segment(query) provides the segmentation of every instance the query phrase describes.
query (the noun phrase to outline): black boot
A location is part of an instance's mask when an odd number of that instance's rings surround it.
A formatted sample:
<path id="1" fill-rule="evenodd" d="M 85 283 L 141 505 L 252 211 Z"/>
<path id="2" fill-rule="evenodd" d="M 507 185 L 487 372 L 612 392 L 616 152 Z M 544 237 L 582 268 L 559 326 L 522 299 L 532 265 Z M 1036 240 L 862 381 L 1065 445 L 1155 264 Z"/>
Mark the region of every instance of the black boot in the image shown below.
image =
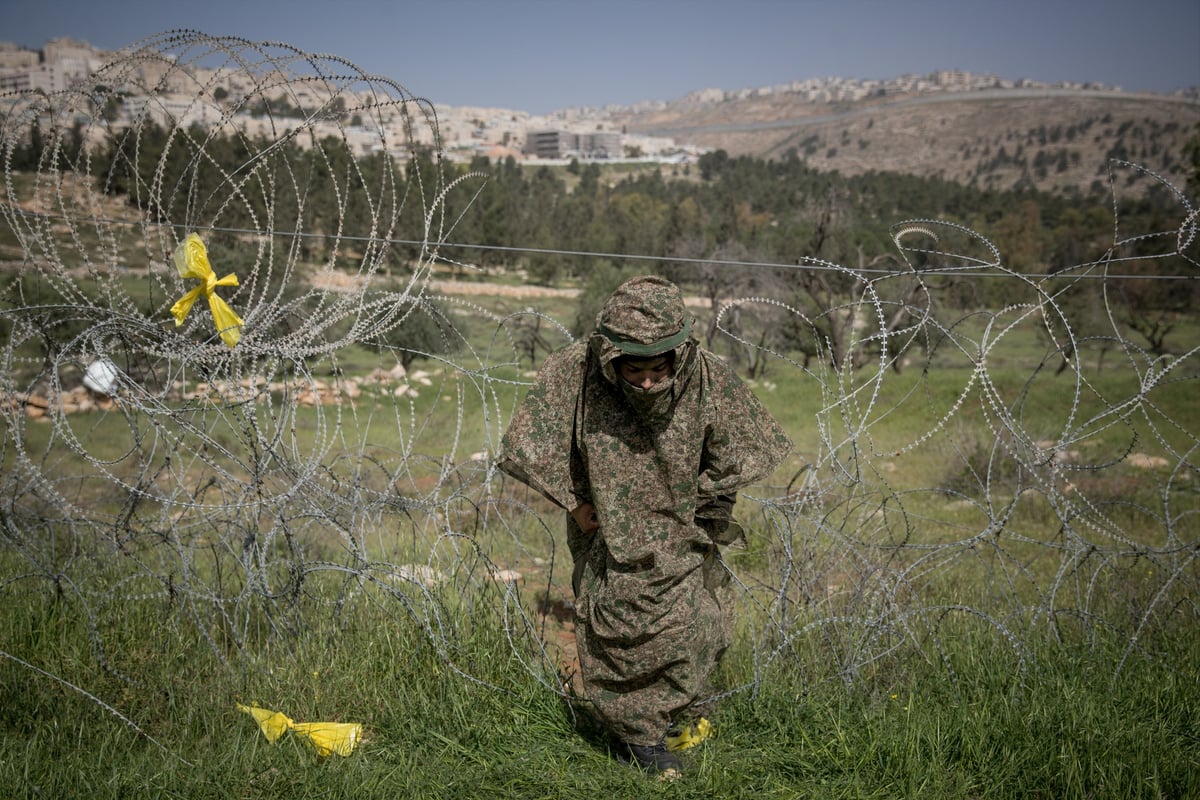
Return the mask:
<path id="1" fill-rule="evenodd" d="M 665 743 L 649 746 L 626 744 L 625 748 L 629 757 L 628 763 L 635 764 L 652 775 L 668 779 L 678 778 L 682 773 L 682 762 L 676 754 L 669 751 Z"/>

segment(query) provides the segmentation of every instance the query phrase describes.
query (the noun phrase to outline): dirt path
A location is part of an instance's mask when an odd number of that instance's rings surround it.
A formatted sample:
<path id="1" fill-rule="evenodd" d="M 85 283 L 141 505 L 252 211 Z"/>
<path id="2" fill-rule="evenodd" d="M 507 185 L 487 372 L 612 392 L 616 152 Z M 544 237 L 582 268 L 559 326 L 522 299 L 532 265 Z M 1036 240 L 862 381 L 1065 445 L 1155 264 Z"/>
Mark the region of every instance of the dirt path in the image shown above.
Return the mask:
<path id="1" fill-rule="evenodd" d="M 570 298 L 577 297 L 581 291 L 577 289 L 544 287 L 540 286 L 499 284 L 482 282 L 447 280 L 431 280 L 428 285 L 433 291 L 445 294 L 500 296 L 522 298 L 563 297 Z"/>
<path id="2" fill-rule="evenodd" d="M 520 299 L 552 297 L 573 298 L 579 296 L 581 290 L 572 288 L 556 288 L 528 285 L 513 285 L 482 282 L 447 280 L 430 280 L 429 287 L 435 292 L 451 295 L 473 295 L 515 297 Z M 707 308 L 710 304 L 706 298 L 687 296 L 684 303 L 689 307 Z"/>

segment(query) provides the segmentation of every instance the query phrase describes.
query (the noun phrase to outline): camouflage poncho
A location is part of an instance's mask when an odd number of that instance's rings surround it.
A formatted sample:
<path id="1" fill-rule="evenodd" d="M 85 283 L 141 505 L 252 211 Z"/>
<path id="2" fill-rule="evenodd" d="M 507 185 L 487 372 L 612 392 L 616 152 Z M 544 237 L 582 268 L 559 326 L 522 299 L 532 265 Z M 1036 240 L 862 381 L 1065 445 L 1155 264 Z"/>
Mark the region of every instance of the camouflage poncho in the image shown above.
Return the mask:
<path id="1" fill-rule="evenodd" d="M 722 360 L 697 345 L 679 289 L 661 278 L 643 277 L 627 281 L 609 298 L 590 341 L 573 344 L 549 356 L 504 437 L 499 466 L 568 511 L 587 501 L 595 506 L 600 527 L 594 535 L 585 534 L 568 513 L 568 543 L 575 563 L 576 633 L 584 686 L 605 724 L 626 743 L 646 745 L 661 743 L 673 715 L 695 702 L 707 688 L 708 677 L 728 643 L 718 587 L 724 574 L 715 545 L 728 541 L 735 492 L 769 475 L 792 446 L 780 426 Z M 674 352 L 674 374 L 645 390 L 621 380 L 613 361 L 623 355 L 642 358 Z"/>

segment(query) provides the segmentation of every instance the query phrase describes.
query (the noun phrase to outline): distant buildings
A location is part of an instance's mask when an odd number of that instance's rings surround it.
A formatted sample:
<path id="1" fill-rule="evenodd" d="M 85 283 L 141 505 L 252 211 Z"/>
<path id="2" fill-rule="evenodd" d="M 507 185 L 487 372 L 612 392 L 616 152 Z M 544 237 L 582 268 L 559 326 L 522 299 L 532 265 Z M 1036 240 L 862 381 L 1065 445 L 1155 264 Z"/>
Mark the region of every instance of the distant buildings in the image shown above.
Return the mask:
<path id="1" fill-rule="evenodd" d="M 64 38 L 48 40 L 41 52 L 20 47 L 9 42 L 0 42 L 0 91 L 42 90 L 50 92 L 66 89 L 75 81 L 87 77 L 100 68 L 105 54 L 95 50 L 85 42 Z"/>
<path id="2" fill-rule="evenodd" d="M 562 130 L 535 130 L 527 133 L 523 154 L 545 159 L 577 158 L 584 159 L 606 159 L 623 157 L 621 135 L 615 132 L 599 131 L 579 133 Z"/>
<path id="3" fill-rule="evenodd" d="M 356 96 L 351 90 L 332 98 L 328 84 L 297 81 L 286 96 L 265 97 L 260 82 L 249 73 L 226 66 L 214 69 L 192 65 L 182 69 L 168 57 L 135 59 L 110 76 L 114 83 L 106 116 L 109 127 L 119 128 L 136 118 L 148 118 L 164 124 L 230 125 L 248 136 L 265 136 L 310 125 L 314 137 L 340 136 L 358 156 L 385 149 L 404 156 L 414 147 L 439 149 L 450 160 L 467 162 L 481 155 L 493 160 L 510 157 L 556 160 L 632 159 L 682 163 L 694 160 L 702 149 L 676 143 L 672 138 L 617 132 L 615 120 L 624 112 L 668 107 L 665 101 L 647 101 L 631 108 L 612 107 L 564 109 L 543 117 L 499 108 L 438 107 L 434 125 L 408 125 L 410 109 L 378 101 L 370 92 Z M 1052 88 L 1121 91 L 1096 84 L 1045 84 L 1026 80 L 1014 81 L 956 70 L 943 70 L 924 75 L 906 75 L 880 81 L 831 77 L 797 80 L 781 85 L 729 91 L 711 88 L 692 93 L 670 104 L 711 105 L 748 98 L 785 94 L 812 104 L 851 102 L 877 97 L 987 90 Z M 0 93 L 30 91 L 59 92 L 95 75 L 120 55 L 94 49 L 88 43 L 67 38 L 49 39 L 39 51 L 0 41 Z M 336 100 L 347 113 L 321 113 Z M 268 114 L 258 107 L 268 100 L 272 107 Z"/>

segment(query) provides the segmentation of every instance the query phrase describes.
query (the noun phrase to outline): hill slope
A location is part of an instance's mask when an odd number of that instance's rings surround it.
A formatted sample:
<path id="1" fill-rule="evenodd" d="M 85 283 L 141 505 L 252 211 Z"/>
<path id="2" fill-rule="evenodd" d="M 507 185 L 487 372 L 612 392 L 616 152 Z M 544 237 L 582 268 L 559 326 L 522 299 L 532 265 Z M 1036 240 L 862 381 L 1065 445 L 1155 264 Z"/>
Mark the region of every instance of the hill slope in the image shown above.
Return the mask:
<path id="1" fill-rule="evenodd" d="M 983 188 L 1007 189 L 1026 186 L 1059 193 L 1107 191 L 1109 158 L 1125 159 L 1153 171 L 1182 189 L 1186 183 L 1183 150 L 1188 139 L 1200 136 L 1200 102 L 1183 97 L 1051 89 L 1045 90 L 998 90 L 877 98 L 854 103 L 812 104 L 784 94 L 706 102 L 687 98 L 651 110 L 631 109 L 614 112 L 611 121 L 633 133 L 667 136 L 696 145 L 727 150 L 728 154 L 780 159 L 792 152 L 815 168 L 853 174 L 874 170 L 934 176 Z M 1130 183 L 1148 187 L 1154 179 L 1138 175 Z"/>

